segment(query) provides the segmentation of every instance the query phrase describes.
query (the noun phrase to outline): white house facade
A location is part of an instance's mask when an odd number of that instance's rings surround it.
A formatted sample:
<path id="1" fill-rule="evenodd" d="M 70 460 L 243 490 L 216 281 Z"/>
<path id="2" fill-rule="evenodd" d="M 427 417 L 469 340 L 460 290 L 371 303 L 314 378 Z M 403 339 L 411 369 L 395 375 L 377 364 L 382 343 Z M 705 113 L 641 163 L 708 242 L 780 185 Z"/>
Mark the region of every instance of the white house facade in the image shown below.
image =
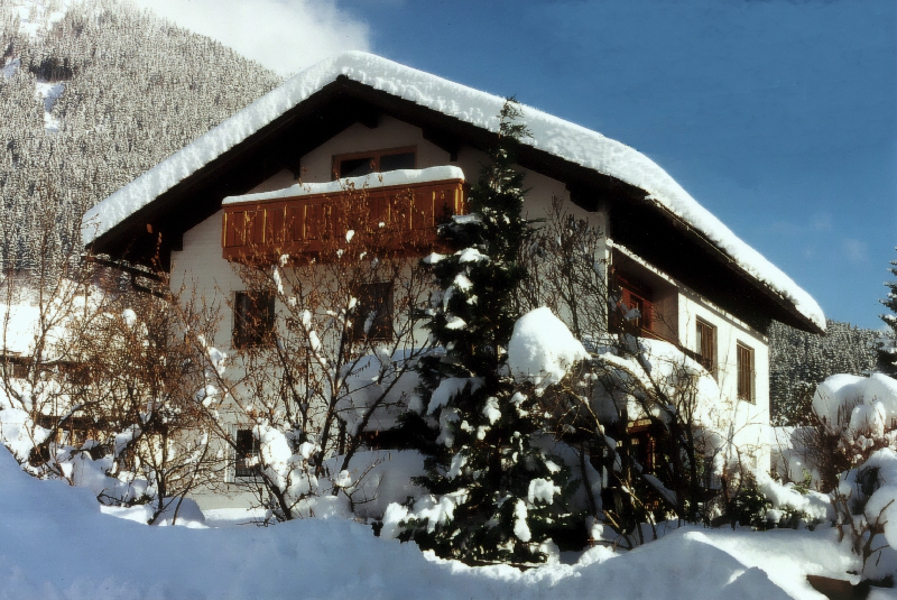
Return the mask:
<path id="1" fill-rule="evenodd" d="M 296 236 L 311 236 L 314 198 L 326 203 L 328 184 L 371 171 L 401 175 L 370 175 L 364 184 L 371 191 L 405 188 L 414 181 L 444 201 L 448 193 L 475 181 L 494 141 L 503 99 L 367 54 L 349 52 L 309 68 L 97 205 L 84 216 L 83 243 L 116 263 L 166 268 L 175 287 L 186 281 L 210 300 L 227 306 L 245 286 L 233 267 L 241 244 L 250 235 L 258 245 L 282 219 L 300 209 L 304 229 Z M 766 329 L 773 319 L 818 334 L 825 329 L 824 315 L 810 296 L 713 217 L 651 160 L 626 145 L 523 105 L 523 119 L 532 134 L 520 148 L 519 166 L 526 174 L 526 212 L 530 218 L 546 217 L 554 199 L 564 199 L 568 211 L 603 231 L 602 260 L 627 306 L 641 310 L 638 326 L 643 335 L 668 341 L 705 366 L 719 383 L 742 443 L 763 446 L 769 419 L 769 355 Z M 226 313 L 214 345 L 226 351 L 234 346 L 234 314 Z M 432 220 L 434 210 L 431 205 L 424 216 Z"/>

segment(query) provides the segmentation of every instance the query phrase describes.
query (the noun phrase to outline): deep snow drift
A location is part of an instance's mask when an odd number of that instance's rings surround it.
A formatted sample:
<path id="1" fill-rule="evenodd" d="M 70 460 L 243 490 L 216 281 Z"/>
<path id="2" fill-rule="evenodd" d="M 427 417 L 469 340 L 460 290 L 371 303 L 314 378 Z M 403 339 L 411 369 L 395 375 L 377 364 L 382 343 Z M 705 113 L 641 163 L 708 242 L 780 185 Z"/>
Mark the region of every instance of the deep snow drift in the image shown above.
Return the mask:
<path id="1" fill-rule="evenodd" d="M 340 519 L 309 519 L 268 527 L 247 526 L 215 529 L 146 526 L 102 514 L 94 497 L 87 489 L 70 487 L 61 482 L 36 480 L 21 471 L 8 452 L 0 452 L 0 598 L 409 598 L 535 598 L 615 598 L 765 600 L 784 598 L 822 598 L 805 583 L 806 573 L 843 575 L 850 566 L 850 556 L 835 544 L 832 529 L 815 532 L 780 531 L 763 533 L 683 529 L 634 551 L 617 555 L 605 547 L 592 548 L 573 565 L 554 564 L 523 572 L 507 566 L 473 568 L 424 555 L 414 545 L 376 538 L 367 526 Z"/>

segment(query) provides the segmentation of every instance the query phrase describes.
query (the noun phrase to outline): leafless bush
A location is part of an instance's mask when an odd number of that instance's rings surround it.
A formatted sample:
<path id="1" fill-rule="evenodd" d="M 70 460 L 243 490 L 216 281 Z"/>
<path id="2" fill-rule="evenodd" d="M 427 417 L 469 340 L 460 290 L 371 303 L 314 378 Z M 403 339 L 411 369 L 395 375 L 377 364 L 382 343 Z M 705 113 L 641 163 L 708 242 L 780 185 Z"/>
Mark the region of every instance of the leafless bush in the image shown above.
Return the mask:
<path id="1" fill-rule="evenodd" d="M 303 248 L 259 247 L 236 267 L 245 290 L 230 300 L 236 316 L 234 368 L 220 375 L 223 388 L 228 389 L 230 419 L 245 431 L 251 430 L 258 452 L 254 474 L 243 481 L 284 520 L 314 511 L 307 499 L 323 494 L 317 480 L 326 477 L 333 495 L 352 487 L 347 471 L 357 450 L 373 441 L 370 435 L 383 427 L 381 420 L 390 420 L 409 399 L 415 384 L 414 363 L 430 347 L 425 334 L 415 328 L 421 307 L 428 305 L 429 282 L 416 265 L 419 242 L 391 221 L 372 222 L 367 189 L 347 189 L 329 205 L 330 220 L 320 224 L 321 236 Z M 232 449 L 238 448 L 233 429 L 220 427 L 218 433 Z M 333 455 L 344 456 L 335 472 L 329 472 L 324 460 Z M 393 220 L 403 218 L 401 196 L 391 206 Z"/>
<path id="2" fill-rule="evenodd" d="M 632 545 L 644 540 L 643 526 L 671 517 L 691 522 L 710 522 L 726 508 L 728 496 L 734 496 L 742 484 L 741 467 L 742 453 L 757 449 L 738 448 L 732 444 L 734 405 L 724 400 L 709 372 L 674 345 L 645 337 L 639 325 L 640 312 L 623 303 L 605 259 L 605 240 L 601 231 L 568 213 L 560 201 L 555 201 L 547 221 L 527 249 L 525 261 L 535 275 L 525 300 L 532 305 L 548 304 L 588 346 L 593 356 L 568 383 L 543 400 L 554 418 L 556 436 L 577 449 L 584 467 L 587 460 L 602 472 L 603 488 L 600 499 L 590 495 L 593 514 L 608 523 Z M 586 468 L 581 468 L 583 481 L 588 482 Z"/>

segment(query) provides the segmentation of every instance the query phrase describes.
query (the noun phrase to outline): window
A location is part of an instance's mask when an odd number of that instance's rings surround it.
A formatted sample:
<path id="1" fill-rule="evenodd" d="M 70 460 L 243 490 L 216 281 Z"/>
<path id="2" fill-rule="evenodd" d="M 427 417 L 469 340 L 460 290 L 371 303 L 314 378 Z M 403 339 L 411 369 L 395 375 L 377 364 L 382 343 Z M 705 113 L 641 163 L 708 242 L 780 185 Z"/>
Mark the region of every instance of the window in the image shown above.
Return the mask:
<path id="1" fill-rule="evenodd" d="M 636 333 L 643 333 L 652 331 L 654 307 L 651 300 L 652 296 L 651 290 L 646 286 L 629 277 L 617 275 L 616 280 L 619 290 L 620 297 L 611 319 L 611 330 L 629 332 L 634 328 Z M 629 319 L 625 318 L 635 309 L 639 315 Z"/>
<path id="2" fill-rule="evenodd" d="M 393 338 L 393 287 L 391 282 L 365 284 L 361 286 L 358 304 L 353 325 L 353 331 L 356 339 L 387 340 Z"/>
<path id="3" fill-rule="evenodd" d="M 274 294 L 268 293 L 236 292 L 234 302 L 234 319 L 233 340 L 235 348 L 248 348 L 267 344 L 270 340 L 274 330 Z"/>
<path id="4" fill-rule="evenodd" d="M 698 362 L 711 374 L 715 376 L 716 360 L 716 328 L 699 319 L 696 322 L 696 353 Z"/>
<path id="5" fill-rule="evenodd" d="M 334 178 L 339 178 L 363 176 L 375 172 L 385 172 L 403 169 L 416 169 L 416 153 L 415 148 L 400 148 L 334 156 L 333 161 Z"/>
<path id="6" fill-rule="evenodd" d="M 29 371 L 29 365 L 27 361 L 16 357 L 9 357 L 4 360 L 3 370 L 3 374 L 18 379 L 24 379 L 28 377 Z"/>
<path id="7" fill-rule="evenodd" d="M 240 429 L 236 431 L 235 448 L 235 468 L 234 475 L 238 478 L 254 476 L 258 470 L 259 442 L 250 429 Z"/>
<path id="8" fill-rule="evenodd" d="M 646 419 L 642 419 L 634 422 L 628 426 L 629 439 L 632 454 L 638 462 L 647 473 L 654 474 L 658 465 L 659 456 L 658 437 L 656 428 L 651 425 L 650 420 Z"/>
<path id="9" fill-rule="evenodd" d="M 754 402 L 754 354 L 752 349 L 738 342 L 737 346 L 737 395 L 738 399 L 750 402 Z"/>

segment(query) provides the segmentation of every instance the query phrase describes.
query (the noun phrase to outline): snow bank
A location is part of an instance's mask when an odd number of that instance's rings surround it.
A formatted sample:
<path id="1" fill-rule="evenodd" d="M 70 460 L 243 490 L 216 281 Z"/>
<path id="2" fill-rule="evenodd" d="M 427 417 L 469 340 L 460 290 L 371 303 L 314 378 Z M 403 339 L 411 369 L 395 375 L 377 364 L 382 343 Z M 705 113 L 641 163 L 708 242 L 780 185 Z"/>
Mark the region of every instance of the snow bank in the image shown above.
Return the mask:
<path id="1" fill-rule="evenodd" d="M 0 346 L 9 353 L 29 355 L 33 350 L 39 332 L 38 328 L 40 320 L 40 308 L 35 305 L 24 303 L 10 305 L 0 304 L 0 316 L 4 321 L 0 326 L 0 334 L 3 338 Z M 54 332 L 53 338 L 58 337 L 58 332 Z"/>
<path id="2" fill-rule="evenodd" d="M 381 401 L 372 412 L 364 431 L 384 431 L 397 427 L 399 415 L 410 407 L 416 407 L 420 400 L 415 390 L 419 384 L 419 378 L 412 364 L 407 364 L 409 352 L 401 350 L 390 356 L 368 355 L 362 358 L 351 368 L 350 373 L 343 373 L 347 393 L 338 400 L 336 410 L 347 425 L 347 430 L 352 436 L 357 433 L 363 419 L 375 402 Z"/>
<path id="3" fill-rule="evenodd" d="M 860 475 L 870 470 L 874 470 L 875 480 L 875 490 L 866 501 L 863 514 L 870 523 L 875 522 L 884 523 L 884 534 L 888 544 L 893 548 L 897 548 L 897 453 L 890 448 L 884 448 L 877 451 L 858 469 L 849 473 L 845 479 L 854 498 L 861 495 L 863 484 Z"/>
<path id="4" fill-rule="evenodd" d="M 837 490 L 833 495 L 836 499 L 840 496 L 836 504 L 839 522 L 851 524 L 841 528 L 847 532 L 846 537 L 858 548 L 869 541 L 869 556 L 863 563 L 861 571 L 863 578 L 875 581 L 897 577 L 897 453 L 890 447 L 877 449 L 858 467 L 841 474 Z"/>
<path id="5" fill-rule="evenodd" d="M 780 484 L 764 473 L 758 471 L 755 475 L 759 489 L 772 505 L 772 509 L 767 512 L 767 520 L 778 525 L 784 513 L 801 514 L 805 520 L 814 523 L 831 522 L 834 518 L 834 511 L 830 499 L 827 495 L 812 490 L 802 493 L 796 490 L 793 484 Z"/>
<path id="6" fill-rule="evenodd" d="M 412 478 L 424 476 L 424 458 L 419 452 L 408 450 L 376 450 L 356 453 L 350 463 L 348 477 L 352 483 L 345 491 L 350 494 L 354 509 L 354 515 L 358 517 L 381 519 L 391 503 L 405 503 L 409 496 L 417 497 L 425 493 L 424 489 L 412 483 Z M 330 472 L 336 472 L 342 463 L 344 456 L 337 456 L 325 461 Z"/>
<path id="7" fill-rule="evenodd" d="M 44 441 L 50 432 L 45 428 L 35 425 L 26 411 L 13 408 L 3 408 L 0 412 L 0 441 L 11 451 L 18 461 L 23 462 L 27 461 L 33 448 Z M 0 402 L 0 408 L 4 404 Z"/>
<path id="8" fill-rule="evenodd" d="M 82 227 L 82 240 L 86 245 L 208 163 L 341 76 L 442 113 L 481 128 L 498 132 L 498 114 L 506 100 L 367 53 L 349 52 L 326 60 L 305 70 L 104 200 L 85 214 Z M 530 107 L 523 106 L 524 119 L 533 136 L 525 143 L 579 165 L 616 178 L 646 191 L 655 203 L 683 220 L 713 243 L 744 269 L 793 304 L 797 310 L 820 328 L 825 329 L 824 316 L 818 304 L 786 275 L 743 241 L 698 203 L 658 165 L 638 151 L 600 134 Z"/>
<path id="9" fill-rule="evenodd" d="M 553 314 L 549 308 L 541 307 L 522 316 L 515 324 L 508 348 L 508 365 L 513 376 L 520 381 L 526 380 L 534 382 L 538 390 L 561 381 L 573 365 L 590 357 L 582 344 L 576 340 L 565 324 Z"/>
<path id="10" fill-rule="evenodd" d="M 447 180 L 465 180 L 463 170 L 455 166 L 439 166 L 423 169 L 407 169 L 348 178 L 322 183 L 302 183 L 273 191 L 225 197 L 223 205 L 291 198 L 322 194 L 337 194 L 347 190 L 376 189 L 380 187 L 400 186 Z"/>
<path id="11" fill-rule="evenodd" d="M 70 280 L 63 280 L 57 288 L 45 296 L 43 306 L 39 305 L 36 298 L 30 297 L 28 293 L 23 293 L 21 298 L 15 298 L 9 303 L 0 303 L 0 350 L 6 353 L 30 356 L 34 354 L 38 344 L 38 338 L 43 335 L 42 343 L 44 355 L 38 358 L 47 361 L 58 359 L 54 352 L 57 344 L 71 337 L 69 330 L 73 328 L 73 322 L 98 309 L 104 293 L 100 290 L 91 286 L 85 286 Z M 41 332 L 41 320 L 42 314 L 46 325 L 46 330 Z"/>
<path id="12" fill-rule="evenodd" d="M 812 436 L 810 427 L 770 427 L 768 431 L 771 451 L 771 466 L 778 477 L 793 481 L 802 481 L 809 475 L 814 486 L 818 486 L 820 479 L 820 475 L 813 464 L 809 464 L 803 444 Z"/>
<path id="13" fill-rule="evenodd" d="M 473 568 L 421 553 L 416 546 L 373 537 L 369 527 L 338 519 L 306 519 L 263 528 L 245 526 L 222 529 L 153 528 L 102 514 L 91 492 L 57 482 L 37 481 L 21 471 L 6 451 L 0 456 L 0 597 L 17 598 L 226 598 L 415 598 L 425 595 L 431 599 L 504 598 L 520 599 L 593 597 L 598 590 L 605 599 L 652 598 L 658 600 L 688 598 L 731 600 L 817 598 L 804 580 L 806 573 L 841 568 L 839 551 L 828 539 L 802 532 L 775 532 L 781 535 L 681 530 L 629 553 L 617 555 L 605 549 L 590 553 L 575 565 L 553 564 L 523 572 L 507 566 Z"/>
<path id="14" fill-rule="evenodd" d="M 863 432 L 870 432 L 876 435 L 883 435 L 886 429 L 892 429 L 897 417 L 897 380 L 876 372 L 868 378 L 857 376 L 840 374 L 830 377 L 818 385 L 812 401 L 813 412 L 825 423 L 827 429 L 832 433 L 844 432 L 850 435 L 857 435 Z"/>
<path id="15" fill-rule="evenodd" d="M 812 403 L 821 431 L 814 430 L 815 426 L 784 431 L 779 438 L 783 443 L 779 468 L 795 481 L 801 481 L 809 473 L 815 485 L 825 485 L 833 500 L 835 521 L 839 523 L 845 536 L 858 549 L 868 541 L 870 556 L 856 569 L 866 579 L 874 581 L 897 575 L 897 454 L 894 450 L 897 445 L 897 381 L 881 374 L 864 377 L 840 374 L 830 377 L 818 385 Z M 826 471 L 832 464 L 847 468 L 832 482 L 832 473 Z M 775 502 L 781 499 L 780 490 L 763 488 L 764 492 Z M 826 446 L 821 451 L 818 446 L 823 439 Z"/>

